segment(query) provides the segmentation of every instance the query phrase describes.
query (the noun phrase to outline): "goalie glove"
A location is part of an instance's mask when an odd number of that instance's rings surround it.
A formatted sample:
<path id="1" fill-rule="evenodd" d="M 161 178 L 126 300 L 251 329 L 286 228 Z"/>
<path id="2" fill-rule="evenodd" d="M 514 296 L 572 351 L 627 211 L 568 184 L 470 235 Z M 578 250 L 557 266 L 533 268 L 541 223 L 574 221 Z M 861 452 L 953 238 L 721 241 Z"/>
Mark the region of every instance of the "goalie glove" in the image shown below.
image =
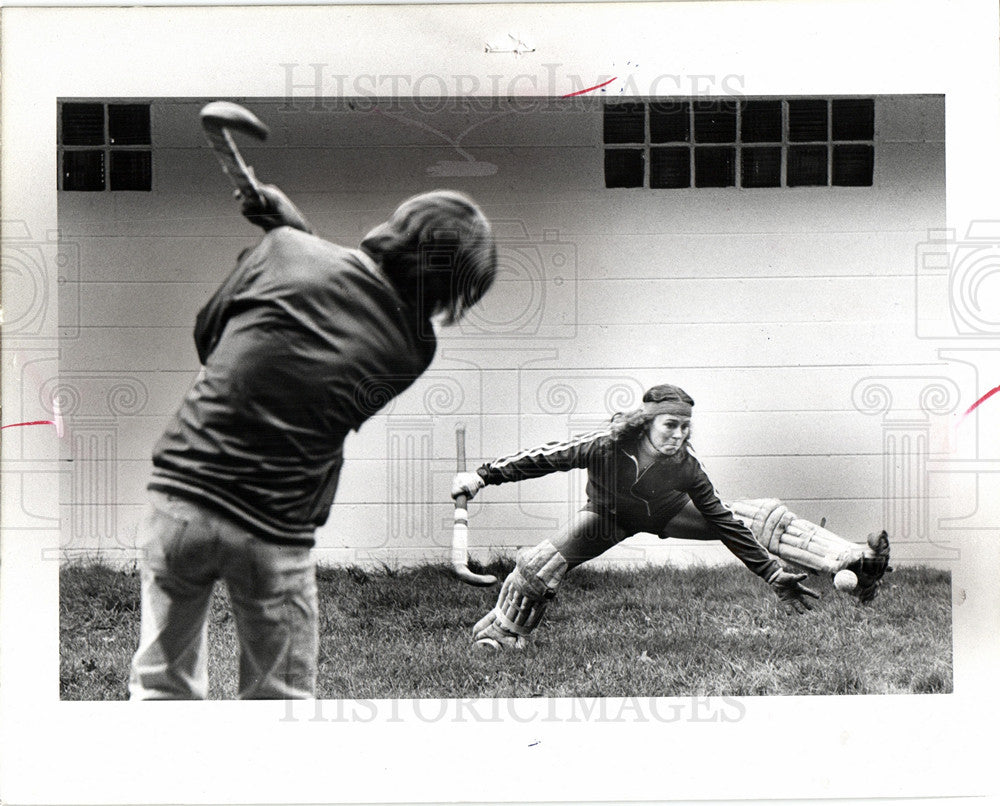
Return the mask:
<path id="1" fill-rule="evenodd" d="M 481 489 L 485 486 L 485 481 L 477 472 L 467 472 L 463 471 L 456 474 L 453 479 L 451 494 L 452 499 L 465 495 L 470 501 L 476 494 Z"/>
<path id="2" fill-rule="evenodd" d="M 792 574 L 780 569 L 768 580 L 769 584 L 785 607 L 786 611 L 790 613 L 804 613 L 812 609 L 812 603 L 808 601 L 808 597 L 819 600 L 820 594 L 801 583 L 808 575 L 804 573 L 798 574 Z"/>

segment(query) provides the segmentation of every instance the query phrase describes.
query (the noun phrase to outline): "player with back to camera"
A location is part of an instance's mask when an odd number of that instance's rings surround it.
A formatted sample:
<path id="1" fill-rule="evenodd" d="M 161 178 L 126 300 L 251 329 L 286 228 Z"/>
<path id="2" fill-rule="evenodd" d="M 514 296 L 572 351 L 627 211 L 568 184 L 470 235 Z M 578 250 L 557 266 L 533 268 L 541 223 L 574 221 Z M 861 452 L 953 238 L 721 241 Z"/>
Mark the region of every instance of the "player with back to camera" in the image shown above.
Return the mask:
<path id="1" fill-rule="evenodd" d="M 207 614 L 215 581 L 226 581 L 240 648 L 239 698 L 305 698 L 315 696 L 318 646 L 317 593 L 312 549 L 315 530 L 326 521 L 338 485 L 345 437 L 422 374 L 436 353 L 432 320 L 452 325 L 489 290 L 496 274 L 496 251 L 490 223 L 471 199 L 451 191 L 434 191 L 405 200 L 386 221 L 369 232 L 356 250 L 318 239 L 294 204 L 274 186 L 263 186 L 261 199 L 242 199 L 243 215 L 266 231 L 258 246 L 242 253 L 236 267 L 197 316 L 193 338 L 204 369 L 154 448 L 149 503 L 137 537 L 143 550 L 141 636 L 132 664 L 129 688 L 132 699 L 186 699 L 207 697 Z M 375 406 L 363 390 L 375 381 L 379 392 Z"/>
<path id="2" fill-rule="evenodd" d="M 479 645 L 495 648 L 522 648 L 567 573 L 637 532 L 649 532 L 664 537 L 721 541 L 748 569 L 768 583 L 788 611 L 801 613 L 812 608 L 809 600 L 820 595 L 802 584 L 806 573 L 789 573 L 720 498 L 690 444 L 693 399 L 679 387 L 663 383 L 646 391 L 640 408 L 613 417 L 608 427 L 561 442 L 550 443 L 483 464 L 477 471 L 456 474 L 451 496 L 473 496 L 485 486 L 539 477 L 557 471 L 585 468 L 588 473 L 587 502 L 558 536 L 517 554 L 515 567 L 503 583 L 496 606 L 473 627 L 473 640 Z M 770 542 L 781 553 L 781 537 L 789 540 L 800 524 L 819 529 L 791 514 L 779 501 L 750 501 L 756 532 L 773 536 Z M 861 548 L 825 532 L 848 548 L 839 562 L 851 560 L 861 575 Z M 871 597 L 878 580 L 865 575 L 866 589 L 858 593 Z"/>

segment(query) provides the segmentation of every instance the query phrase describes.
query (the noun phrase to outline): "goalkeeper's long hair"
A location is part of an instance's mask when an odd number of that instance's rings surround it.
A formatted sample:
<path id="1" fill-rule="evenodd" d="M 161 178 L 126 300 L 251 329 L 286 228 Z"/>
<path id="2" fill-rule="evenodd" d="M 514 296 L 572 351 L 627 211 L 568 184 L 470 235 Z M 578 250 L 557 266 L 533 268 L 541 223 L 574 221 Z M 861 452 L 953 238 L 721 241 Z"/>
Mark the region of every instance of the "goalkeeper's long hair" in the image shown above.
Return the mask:
<path id="1" fill-rule="evenodd" d="M 647 430 L 656 415 L 650 414 L 640 407 L 627 412 L 617 412 L 611 417 L 609 425 L 609 438 L 616 443 L 625 443 L 638 440 Z"/>
<path id="2" fill-rule="evenodd" d="M 496 247 L 491 225 L 477 205 L 468 197 L 455 191 L 439 190 L 415 196 L 403 202 L 386 222 L 368 232 L 360 246 L 378 262 L 382 270 L 405 298 L 417 305 L 424 320 L 440 316 L 442 324 L 454 324 L 481 299 L 494 282 L 497 271 Z"/>

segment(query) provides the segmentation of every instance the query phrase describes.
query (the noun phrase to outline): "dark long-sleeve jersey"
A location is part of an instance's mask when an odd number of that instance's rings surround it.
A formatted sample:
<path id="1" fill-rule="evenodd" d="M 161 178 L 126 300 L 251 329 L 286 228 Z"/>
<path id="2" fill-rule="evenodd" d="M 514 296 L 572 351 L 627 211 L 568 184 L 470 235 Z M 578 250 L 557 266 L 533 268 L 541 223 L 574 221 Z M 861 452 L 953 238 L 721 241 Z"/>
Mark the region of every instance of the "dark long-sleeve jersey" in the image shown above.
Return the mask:
<path id="1" fill-rule="evenodd" d="M 257 247 L 245 255 L 197 317 L 194 338 L 204 370 L 154 448 L 151 488 L 188 497 L 222 509 L 271 541 L 311 546 L 315 529 L 326 521 L 338 483 L 344 437 L 411 384 L 427 368 L 435 352 L 434 331 L 362 255 L 287 226 L 267 232 Z"/>
<path id="2" fill-rule="evenodd" d="M 688 444 L 677 460 L 657 461 L 640 472 L 635 445 L 617 443 L 605 428 L 566 441 L 549 443 L 486 463 L 477 470 L 486 484 L 497 484 L 539 477 L 558 471 L 587 469 L 587 509 L 612 516 L 617 523 L 632 533 L 641 531 L 663 534 L 669 522 L 690 500 L 714 529 L 720 541 L 753 572 L 767 581 L 781 566 L 754 537 L 748 529 L 721 500 L 702 465 Z"/>

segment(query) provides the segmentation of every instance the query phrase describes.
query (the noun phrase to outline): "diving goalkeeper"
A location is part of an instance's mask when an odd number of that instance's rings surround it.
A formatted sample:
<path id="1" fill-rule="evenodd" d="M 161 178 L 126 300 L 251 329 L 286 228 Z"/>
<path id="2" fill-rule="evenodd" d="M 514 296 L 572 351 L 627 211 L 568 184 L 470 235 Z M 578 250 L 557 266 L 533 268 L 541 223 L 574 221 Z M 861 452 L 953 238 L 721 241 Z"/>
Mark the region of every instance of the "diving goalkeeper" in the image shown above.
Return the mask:
<path id="1" fill-rule="evenodd" d="M 635 533 L 648 532 L 664 537 L 720 541 L 751 571 L 768 584 L 789 612 L 807 612 L 819 594 L 802 584 L 808 573 L 790 573 L 774 556 L 794 555 L 794 565 L 809 570 L 834 571 L 849 567 L 856 570 L 859 582 L 857 595 L 863 600 L 871 599 L 888 561 L 888 540 L 884 533 L 869 541 L 869 549 L 844 540 L 792 514 L 776 500 L 740 502 L 739 514 L 723 503 L 690 444 L 693 399 L 679 387 L 663 383 L 646 391 L 641 408 L 613 417 L 608 427 L 563 442 L 551 443 L 484 464 L 475 472 L 456 474 L 451 494 L 473 496 L 484 486 L 539 477 L 557 471 L 587 468 L 587 503 L 559 536 L 518 553 L 515 568 L 503 583 L 496 606 L 473 627 L 474 642 L 491 647 L 523 647 L 567 573 Z"/>

